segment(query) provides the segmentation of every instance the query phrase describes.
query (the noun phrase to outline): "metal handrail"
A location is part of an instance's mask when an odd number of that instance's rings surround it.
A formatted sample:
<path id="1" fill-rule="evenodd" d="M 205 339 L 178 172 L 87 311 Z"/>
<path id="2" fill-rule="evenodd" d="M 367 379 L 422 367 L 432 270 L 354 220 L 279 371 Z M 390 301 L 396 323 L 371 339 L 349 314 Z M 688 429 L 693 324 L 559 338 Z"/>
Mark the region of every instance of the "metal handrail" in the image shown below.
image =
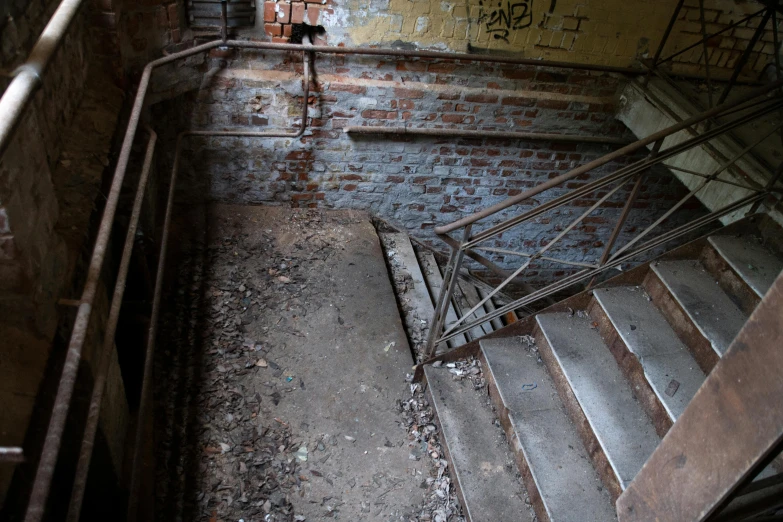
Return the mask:
<path id="1" fill-rule="evenodd" d="M 639 150 L 658 141 L 723 113 L 740 107 L 768 93 L 783 87 L 783 80 L 779 80 L 768 85 L 754 90 L 741 99 L 720 105 L 677 123 L 671 126 L 609 153 L 599 158 L 539 185 L 516 196 L 510 197 L 499 203 L 449 224 L 440 226 L 435 228 L 435 234 L 446 234 L 490 216 L 500 211 L 520 203 L 542 192 L 611 162 L 621 157 Z"/>
<path id="2" fill-rule="evenodd" d="M 783 174 L 783 163 L 765 186 L 753 187 L 740 184 L 719 176 L 762 142 L 783 129 L 782 122 L 760 135 L 754 142 L 723 161 L 710 173 L 693 172 L 700 180 L 690 191 L 652 223 L 612 252 L 630 212 L 643 180 L 653 167 L 721 136 L 783 107 L 783 97 L 766 98 L 768 94 L 781 88 L 782 80 L 755 91 L 742 99 L 710 109 L 558 177 L 543 183 L 523 193 L 449 224 L 435 229 L 436 233 L 452 250 L 445 269 L 441 291 L 436 304 L 425 351 L 426 360 L 434 355 L 437 347 L 457 336 L 509 312 L 519 310 L 579 283 L 594 279 L 599 275 L 668 242 L 693 232 L 715 220 L 749 207 L 752 213 L 769 195 L 781 193 L 774 187 Z M 596 261 L 568 260 L 545 254 L 590 215 L 631 181 L 635 183 L 602 254 Z M 532 252 L 524 252 L 482 244 L 500 236 L 510 229 L 591 194 L 598 196 L 592 204 L 545 245 Z M 445 318 L 465 257 L 477 260 L 501 276 L 503 280 L 477 304 L 445 327 Z M 475 319 L 470 316 L 538 261 L 553 262 L 581 269 Z M 687 223 L 650 238 L 656 228 L 711 183 L 723 183 L 741 188 L 743 192 L 736 200 Z M 639 150 L 650 144 L 653 149 L 647 157 L 602 176 L 582 186 L 497 223 L 491 220 L 505 209 L 554 188 L 579 175 L 590 173 L 616 159 Z M 733 119 L 667 148 L 662 148 L 666 138 L 711 118 L 735 114 Z M 522 262 L 513 270 L 505 270 L 478 252 L 522 257 Z M 475 233 L 473 229 L 484 221 L 491 225 Z M 462 239 L 458 240 L 448 234 L 461 229 Z"/>

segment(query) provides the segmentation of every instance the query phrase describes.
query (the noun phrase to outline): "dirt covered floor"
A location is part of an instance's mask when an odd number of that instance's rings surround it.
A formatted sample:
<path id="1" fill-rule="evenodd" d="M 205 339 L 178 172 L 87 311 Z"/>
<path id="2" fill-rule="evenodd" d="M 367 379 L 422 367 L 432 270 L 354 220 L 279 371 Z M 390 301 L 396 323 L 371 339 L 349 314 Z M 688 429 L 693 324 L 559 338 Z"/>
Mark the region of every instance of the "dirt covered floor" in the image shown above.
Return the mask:
<path id="1" fill-rule="evenodd" d="M 459 514 L 428 404 L 409 376 L 413 362 L 375 230 L 366 214 L 353 211 L 290 210 L 283 207 L 213 206 L 186 210 L 178 221 L 156 359 L 155 394 L 156 520 L 255 521 L 314 521 L 327 519 L 382 521 L 459 520 Z"/>

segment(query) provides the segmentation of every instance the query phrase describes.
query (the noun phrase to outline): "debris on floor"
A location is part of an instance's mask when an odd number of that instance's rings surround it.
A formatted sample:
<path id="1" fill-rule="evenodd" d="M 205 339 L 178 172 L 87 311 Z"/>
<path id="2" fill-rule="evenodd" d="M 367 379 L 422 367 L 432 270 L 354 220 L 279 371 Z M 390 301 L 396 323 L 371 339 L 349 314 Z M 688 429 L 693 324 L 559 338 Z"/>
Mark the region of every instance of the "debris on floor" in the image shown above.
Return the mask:
<path id="1" fill-rule="evenodd" d="M 274 522 L 338 520 L 455 522 L 461 518 L 436 432 L 430 432 L 431 411 L 405 377 L 413 363 L 376 234 L 365 214 L 217 205 L 203 219 L 211 231 L 208 238 L 191 237 L 199 229 L 185 219 L 170 274 L 171 281 L 158 340 L 155 381 L 156 515 L 157 520 Z M 408 427 L 420 426 L 421 457 L 412 461 Z M 430 410 L 409 425 L 397 414 L 409 397 L 417 402 L 408 405 L 412 417 Z"/>

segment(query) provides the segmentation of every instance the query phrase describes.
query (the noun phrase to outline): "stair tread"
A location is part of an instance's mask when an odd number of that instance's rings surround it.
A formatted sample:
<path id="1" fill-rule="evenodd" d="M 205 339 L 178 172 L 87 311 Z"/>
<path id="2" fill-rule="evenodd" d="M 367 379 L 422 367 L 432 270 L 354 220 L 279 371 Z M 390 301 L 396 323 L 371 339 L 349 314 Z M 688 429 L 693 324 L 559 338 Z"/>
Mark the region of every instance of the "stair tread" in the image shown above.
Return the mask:
<path id="1" fill-rule="evenodd" d="M 616 476 L 621 487 L 625 490 L 659 443 L 659 439 L 650 420 L 634 397 L 633 391 L 623 376 L 610 351 L 604 344 L 597 330 L 593 329 L 589 318 L 564 313 L 538 314 L 536 320 L 579 403 Z"/>
<path id="2" fill-rule="evenodd" d="M 452 468 L 464 500 L 464 508 L 471 522 L 494 522 L 502 520 L 529 521 L 533 519 L 524 501 L 524 490 L 513 465 L 509 470 L 506 465 L 513 462 L 513 457 L 500 429 L 494 425 L 495 417 L 489 406 L 481 403 L 485 398 L 464 381 L 455 381 L 446 369 L 425 366 L 424 370 L 435 410 L 442 430 L 443 442 L 447 448 Z"/>
<path id="3" fill-rule="evenodd" d="M 514 338 L 482 340 L 480 344 L 488 367 L 484 370 L 490 373 L 510 419 L 512 427 L 549 519 L 560 522 L 590 520 L 616 520 L 615 511 L 608 493 L 602 486 L 575 428 L 569 420 L 557 395 L 553 382 L 544 365 L 536 355 L 529 352 Z M 523 390 L 522 384 L 536 384 L 535 388 L 528 391 Z"/>
<path id="4" fill-rule="evenodd" d="M 646 379 L 672 420 L 676 420 L 682 413 L 706 377 L 687 348 L 677 335 L 658 308 L 649 299 L 641 287 L 616 287 L 595 290 L 594 295 L 623 341 L 631 352 L 636 355 L 643 369 Z M 678 385 L 671 396 L 667 391 L 672 381 L 677 381 Z"/>
<path id="5" fill-rule="evenodd" d="M 763 297 L 783 268 L 783 261 L 753 239 L 746 237 L 725 236 L 718 235 L 707 238 L 709 242 L 720 255 L 759 297 Z"/>
<path id="6" fill-rule="evenodd" d="M 681 261 L 662 261 L 652 265 L 653 270 L 699 331 L 711 344 L 717 355 L 722 356 L 748 318 L 734 303 L 697 260 L 683 260 Z"/>

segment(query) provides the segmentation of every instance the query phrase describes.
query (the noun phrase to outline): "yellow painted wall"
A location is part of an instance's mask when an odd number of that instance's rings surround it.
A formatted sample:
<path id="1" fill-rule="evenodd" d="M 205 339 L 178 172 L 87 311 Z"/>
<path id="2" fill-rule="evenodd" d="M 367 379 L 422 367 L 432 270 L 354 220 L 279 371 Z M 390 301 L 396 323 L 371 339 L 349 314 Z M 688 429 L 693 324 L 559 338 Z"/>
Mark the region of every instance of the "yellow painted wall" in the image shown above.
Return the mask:
<path id="1" fill-rule="evenodd" d="M 526 57 L 618 66 L 634 66 L 639 56 L 652 57 L 677 2 L 673 0 L 468 0 L 460 1 L 404 0 L 337 0 L 332 7 L 334 13 L 325 17 L 326 24 L 340 29 L 346 37 L 345 41 L 354 45 L 387 45 L 402 42 L 425 48 L 458 51 L 498 51 Z M 761 8 L 757 3 L 731 0 L 707 0 L 708 31 L 714 31 Z M 699 39 L 700 24 L 698 20 L 697 0 L 688 0 L 667 47 L 672 52 Z M 676 66 L 693 69 L 702 54 L 700 49 L 686 54 Z M 723 51 L 715 50 L 714 62 L 718 62 Z M 715 68 L 727 65 L 725 60 Z"/>

